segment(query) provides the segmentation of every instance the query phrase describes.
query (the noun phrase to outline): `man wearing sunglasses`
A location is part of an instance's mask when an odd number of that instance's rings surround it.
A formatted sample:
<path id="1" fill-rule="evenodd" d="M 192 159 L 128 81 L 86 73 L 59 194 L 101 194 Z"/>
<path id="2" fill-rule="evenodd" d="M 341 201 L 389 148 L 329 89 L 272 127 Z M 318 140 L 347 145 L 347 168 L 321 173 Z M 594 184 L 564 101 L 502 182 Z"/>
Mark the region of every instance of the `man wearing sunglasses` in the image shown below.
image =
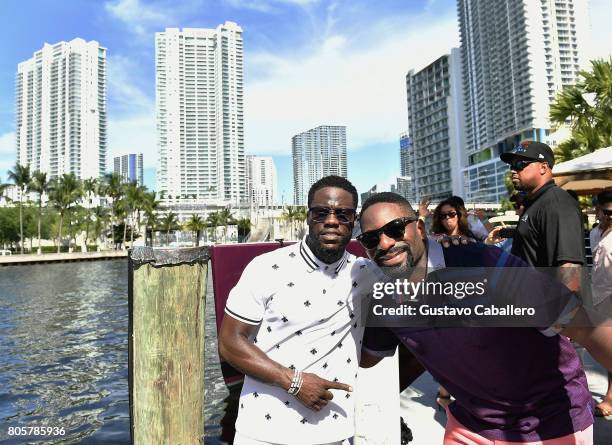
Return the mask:
<path id="1" fill-rule="evenodd" d="M 580 290 L 579 267 L 584 264 L 584 235 L 582 227 L 582 217 L 577 201 L 566 192 L 555 185 L 552 174 L 554 155 L 549 145 L 535 141 L 523 141 L 511 152 L 501 154 L 500 159 L 509 164 L 515 189 L 527 193 L 524 210 L 519 220 L 513 241 L 512 253 L 534 267 L 549 268 L 557 268 L 556 275 L 567 287 L 575 291 Z"/>
<path id="2" fill-rule="evenodd" d="M 354 257 L 345 250 L 350 239 L 355 221 L 358 196 L 355 187 L 346 179 L 336 176 L 328 176 L 315 183 L 308 193 L 308 234 L 299 243 L 258 256 L 246 267 L 238 283 L 229 295 L 219 338 L 219 352 L 227 361 L 246 375 L 239 402 L 235 445 L 287 444 L 294 445 L 332 444 L 339 445 L 354 435 L 354 400 L 351 387 L 355 382 L 364 327 L 360 320 L 363 300 L 369 297 L 373 284 L 383 276 L 369 259 Z"/>
<path id="3" fill-rule="evenodd" d="M 418 360 L 457 400 L 449 406 L 444 445 L 511 443 L 547 445 L 592 444 L 592 416 L 590 406 L 590 396 L 578 355 L 566 337 L 557 334 L 561 327 L 550 329 L 527 327 L 465 327 L 442 324 L 437 319 L 424 320 L 435 323 L 415 326 L 409 318 L 397 318 L 382 327 L 367 327 L 363 342 L 361 367 L 374 366 L 384 356 L 392 355 L 399 344 L 403 344 Z M 428 240 L 422 223 L 404 198 L 394 193 L 380 193 L 370 198 L 363 205 L 360 220 L 362 232 L 358 239 L 366 249 L 368 256 L 378 264 L 387 276 L 415 283 L 425 280 L 436 280 L 437 273 L 451 267 L 464 267 L 463 271 L 451 270 L 447 276 L 487 269 L 494 271 L 506 267 L 524 275 L 522 280 L 498 282 L 511 285 L 519 295 L 530 291 L 536 298 L 546 292 L 554 297 L 546 300 L 554 305 L 556 292 L 562 293 L 576 305 L 578 300 L 560 283 L 552 287 L 553 280 L 525 265 L 521 260 L 492 246 L 474 243 L 443 248 L 437 242 Z M 562 332 L 585 346 L 593 356 L 608 368 L 612 370 L 612 337 L 606 328 L 582 328 L 565 326 Z M 400 372 L 412 372 L 407 381 L 418 377 L 418 368 L 411 366 L 410 370 L 401 367 Z M 507 288 L 498 283 L 493 292 L 505 293 Z M 427 295 L 418 294 L 417 301 L 429 302 Z"/>

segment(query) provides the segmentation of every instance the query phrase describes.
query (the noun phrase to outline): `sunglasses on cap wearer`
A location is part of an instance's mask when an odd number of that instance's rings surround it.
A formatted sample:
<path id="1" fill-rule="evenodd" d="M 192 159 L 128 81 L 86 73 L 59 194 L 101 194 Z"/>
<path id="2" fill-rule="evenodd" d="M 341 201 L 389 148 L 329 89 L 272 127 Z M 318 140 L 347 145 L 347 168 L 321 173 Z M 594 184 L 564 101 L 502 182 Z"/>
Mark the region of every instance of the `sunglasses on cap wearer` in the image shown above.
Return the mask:
<path id="1" fill-rule="evenodd" d="M 539 162 L 541 161 L 533 160 L 513 160 L 509 165 L 509 169 L 512 170 L 519 172 L 523 170 L 525 168 L 532 163 Z"/>
<path id="2" fill-rule="evenodd" d="M 356 210 L 352 208 L 341 208 L 319 207 L 313 207 L 309 209 L 311 217 L 313 221 L 321 223 L 325 222 L 328 216 L 333 213 L 338 221 L 342 224 L 349 224 L 354 222 L 356 217 Z"/>
<path id="3" fill-rule="evenodd" d="M 601 209 L 602 213 L 606 216 L 612 216 L 612 208 L 611 210 L 605 209 Z"/>
<path id="4" fill-rule="evenodd" d="M 440 219 L 443 220 L 453 218 L 454 218 L 459 214 L 455 211 L 451 211 L 443 213 L 441 211 L 440 215 Z"/>
<path id="5" fill-rule="evenodd" d="M 378 229 L 365 232 L 357 236 L 357 240 L 367 249 L 372 249 L 379 245 L 380 240 L 380 236 L 383 232 L 388 237 L 398 241 L 404 238 L 405 229 L 407 225 L 418 220 L 416 217 L 400 217 L 389 222 Z"/>

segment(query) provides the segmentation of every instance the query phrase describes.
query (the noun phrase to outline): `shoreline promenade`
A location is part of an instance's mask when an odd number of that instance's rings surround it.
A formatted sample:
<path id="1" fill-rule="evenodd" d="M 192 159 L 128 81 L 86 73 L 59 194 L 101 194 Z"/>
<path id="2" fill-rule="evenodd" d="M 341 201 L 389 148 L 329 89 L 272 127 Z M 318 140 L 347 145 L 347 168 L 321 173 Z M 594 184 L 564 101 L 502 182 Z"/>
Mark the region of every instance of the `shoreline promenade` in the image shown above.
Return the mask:
<path id="1" fill-rule="evenodd" d="M 91 252 L 55 253 L 48 253 L 39 255 L 35 254 L 14 255 L 0 256 L 0 267 L 4 266 L 19 265 L 28 265 L 46 263 L 73 262 L 80 261 L 111 260 L 116 259 L 127 258 L 128 250 L 107 250 L 109 251 Z"/>

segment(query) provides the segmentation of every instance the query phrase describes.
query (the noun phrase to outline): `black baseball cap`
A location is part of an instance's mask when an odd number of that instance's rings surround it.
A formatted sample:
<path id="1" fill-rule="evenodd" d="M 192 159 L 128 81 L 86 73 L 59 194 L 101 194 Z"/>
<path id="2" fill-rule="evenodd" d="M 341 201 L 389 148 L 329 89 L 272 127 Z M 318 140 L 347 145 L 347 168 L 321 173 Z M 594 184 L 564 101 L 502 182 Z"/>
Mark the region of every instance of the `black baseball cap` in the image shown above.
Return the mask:
<path id="1" fill-rule="evenodd" d="M 500 155 L 500 159 L 504 162 L 510 164 L 515 159 L 535 160 L 541 162 L 546 162 L 551 169 L 554 165 L 554 155 L 552 149 L 546 144 L 540 142 L 527 140 L 519 143 L 511 152 L 503 153 Z"/>

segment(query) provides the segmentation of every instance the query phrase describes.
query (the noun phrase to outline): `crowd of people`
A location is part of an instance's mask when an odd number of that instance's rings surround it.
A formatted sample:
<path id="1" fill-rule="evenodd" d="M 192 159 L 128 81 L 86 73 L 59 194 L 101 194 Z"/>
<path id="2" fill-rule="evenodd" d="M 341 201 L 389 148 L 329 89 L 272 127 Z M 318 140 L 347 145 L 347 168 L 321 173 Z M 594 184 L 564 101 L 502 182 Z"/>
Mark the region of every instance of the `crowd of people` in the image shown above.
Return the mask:
<path id="1" fill-rule="evenodd" d="M 246 376 L 240 397 L 234 445 L 289 444 L 348 444 L 354 434 L 354 398 L 352 393 L 359 367 L 371 367 L 400 348 L 400 391 L 426 370 L 439 382 L 438 403 L 445 409 L 447 420 L 444 445 L 514 443 L 552 445 L 593 444 L 593 415 L 609 416 L 612 410 L 610 389 L 595 410 L 575 344 L 583 345 L 607 370 L 612 371 L 612 326 L 609 322 L 612 287 L 612 191 L 597 195 L 598 226 L 590 233 L 593 256 L 592 278 L 585 279 L 583 218 L 576 200 L 552 182 L 553 152 L 546 144 L 527 140 L 500 158 L 509 165 L 517 194 L 512 199 L 520 218 L 514 231 L 491 225 L 482 211 L 468 212 L 461 197 L 446 198 L 429 215 L 427 199 L 422 201 L 416 213 L 408 201 L 395 193 L 377 193 L 364 202 L 358 215 L 358 192 L 348 180 L 335 176 L 324 177 L 311 187 L 308 197 L 308 233 L 300 242 L 257 257 L 247 266 L 228 299 L 219 338 L 219 353 Z M 359 323 L 367 318 L 372 287 L 377 283 L 400 279 L 416 283 L 445 280 L 431 271 L 460 267 L 485 268 L 521 268 L 522 279 L 513 284 L 513 291 L 537 300 L 539 295 L 556 295 L 554 320 L 544 327 L 494 327 L 378 325 Z M 367 253 L 367 258 L 357 258 L 346 250 L 358 218 L 361 231 L 357 238 Z M 490 292 L 503 293 L 507 290 L 499 285 Z"/>

